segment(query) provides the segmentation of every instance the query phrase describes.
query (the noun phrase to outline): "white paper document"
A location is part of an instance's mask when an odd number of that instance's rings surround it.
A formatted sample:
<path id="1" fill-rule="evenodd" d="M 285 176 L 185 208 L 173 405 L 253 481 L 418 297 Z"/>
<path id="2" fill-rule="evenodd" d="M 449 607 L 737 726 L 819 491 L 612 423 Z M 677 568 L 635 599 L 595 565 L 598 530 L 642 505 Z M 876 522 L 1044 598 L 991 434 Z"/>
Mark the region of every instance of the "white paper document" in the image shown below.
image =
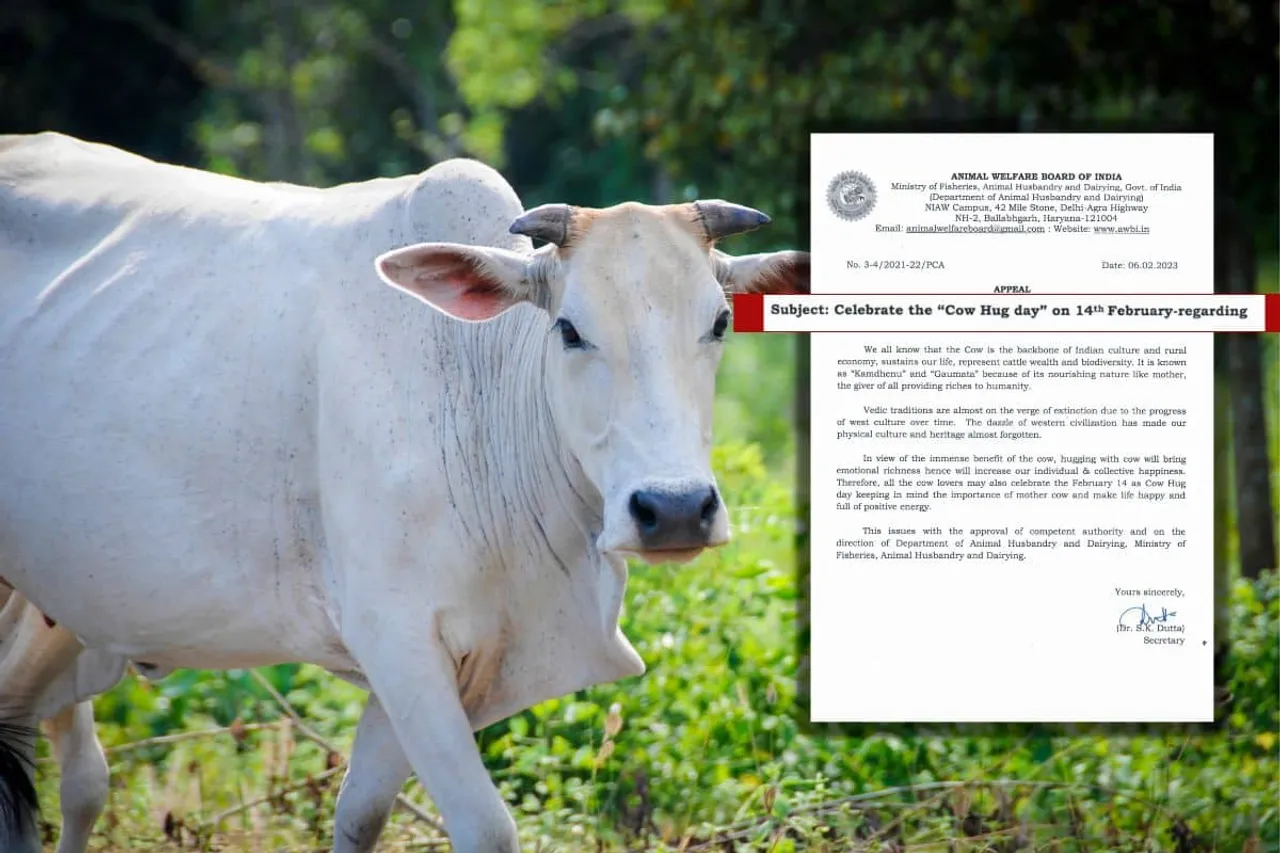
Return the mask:
<path id="1" fill-rule="evenodd" d="M 1212 135 L 1102 134 L 815 134 L 811 141 L 812 290 L 815 294 L 984 295 L 960 331 L 938 331 L 924 318 L 898 317 L 883 330 L 813 334 L 811 356 L 810 701 L 814 722 L 1173 722 L 1213 720 L 1213 430 L 1212 335 L 1185 324 L 1161 333 L 1135 312 L 1132 325 L 1116 325 L 1117 296 L 1209 294 L 1212 288 L 1213 144 Z M 1004 293 L 1010 306 L 1028 304 L 1027 295 L 1098 295 L 1041 332 L 1000 323 Z M 1112 318 L 1109 332 L 1087 322 L 1093 310 Z"/>

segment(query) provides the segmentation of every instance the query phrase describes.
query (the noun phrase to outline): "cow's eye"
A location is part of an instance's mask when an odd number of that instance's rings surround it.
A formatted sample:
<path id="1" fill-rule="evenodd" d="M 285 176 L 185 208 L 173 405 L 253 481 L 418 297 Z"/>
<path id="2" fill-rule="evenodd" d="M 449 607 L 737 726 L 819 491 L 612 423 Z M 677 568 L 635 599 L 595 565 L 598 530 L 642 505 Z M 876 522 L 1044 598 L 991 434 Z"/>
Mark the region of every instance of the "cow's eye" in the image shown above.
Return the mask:
<path id="1" fill-rule="evenodd" d="M 711 330 L 711 339 L 718 341 L 723 340 L 725 334 L 730 322 L 731 316 L 729 310 L 723 310 L 718 316 Z"/>
<path id="2" fill-rule="evenodd" d="M 581 349 L 586 348 L 587 343 L 580 335 L 572 323 L 567 319 L 562 317 L 556 320 L 555 327 L 559 331 L 563 344 L 566 349 Z"/>

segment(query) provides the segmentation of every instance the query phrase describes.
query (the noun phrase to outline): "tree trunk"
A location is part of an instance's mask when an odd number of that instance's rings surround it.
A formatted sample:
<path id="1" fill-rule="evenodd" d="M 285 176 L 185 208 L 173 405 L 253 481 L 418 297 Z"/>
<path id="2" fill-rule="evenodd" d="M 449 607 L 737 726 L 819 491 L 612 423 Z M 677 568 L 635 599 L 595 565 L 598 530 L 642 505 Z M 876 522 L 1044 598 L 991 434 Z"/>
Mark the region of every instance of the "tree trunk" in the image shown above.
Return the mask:
<path id="1" fill-rule="evenodd" d="M 1214 432 L 1214 641 L 1216 653 L 1224 652 L 1229 646 L 1229 603 L 1232 574 L 1230 538 L 1233 513 L 1232 493 L 1230 396 L 1226 376 L 1226 335 L 1216 335 L 1214 341 L 1215 361 L 1213 426 Z"/>
<path id="2" fill-rule="evenodd" d="M 283 45 L 280 57 L 282 80 L 268 99 L 269 109 L 267 120 L 270 179 L 294 183 L 305 183 L 311 178 L 309 164 L 310 158 L 305 145 L 306 132 L 299 110 L 294 85 L 294 74 L 300 60 L 297 10 L 284 0 L 271 0 L 271 14 Z"/>
<path id="3" fill-rule="evenodd" d="M 1264 400 L 1278 389 L 1265 389 L 1261 341 L 1258 333 L 1233 333 L 1225 336 L 1226 376 L 1229 383 L 1235 482 L 1236 517 L 1241 575 L 1254 579 L 1264 570 L 1277 565 L 1275 510 L 1273 506 Z M 1228 293 L 1255 293 L 1257 279 L 1256 254 L 1251 233 L 1229 207 L 1219 219 L 1215 256 L 1216 276 L 1215 291 Z"/>
<path id="4" fill-rule="evenodd" d="M 652 203 L 658 205 L 671 203 L 674 199 L 675 191 L 673 181 L 669 171 L 659 162 L 655 166 L 652 179 L 651 194 Z"/>
<path id="5" fill-rule="evenodd" d="M 795 528 L 797 603 L 797 699 L 802 709 L 807 712 L 809 696 L 810 558 L 810 385 L 810 336 L 806 334 L 794 335 L 796 351 L 795 394 L 796 465 Z"/>

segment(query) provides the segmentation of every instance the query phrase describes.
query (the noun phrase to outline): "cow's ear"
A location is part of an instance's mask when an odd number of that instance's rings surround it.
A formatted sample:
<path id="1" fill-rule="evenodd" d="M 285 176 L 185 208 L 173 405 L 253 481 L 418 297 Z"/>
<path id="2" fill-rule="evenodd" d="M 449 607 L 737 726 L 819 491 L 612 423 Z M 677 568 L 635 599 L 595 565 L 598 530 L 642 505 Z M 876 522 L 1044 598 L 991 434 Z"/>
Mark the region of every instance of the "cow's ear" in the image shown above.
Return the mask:
<path id="1" fill-rule="evenodd" d="M 533 267 L 531 256 L 497 248 L 443 243 L 423 243 L 389 251 L 376 259 L 375 264 L 379 276 L 387 283 L 417 297 L 450 316 L 467 321 L 484 321 L 494 318 L 515 304 L 533 299 L 535 285 L 531 271 Z"/>
<path id="2" fill-rule="evenodd" d="M 810 257 L 808 253 L 792 250 L 736 256 L 713 250 L 713 259 L 717 278 L 728 293 L 805 294 L 810 293 Z"/>

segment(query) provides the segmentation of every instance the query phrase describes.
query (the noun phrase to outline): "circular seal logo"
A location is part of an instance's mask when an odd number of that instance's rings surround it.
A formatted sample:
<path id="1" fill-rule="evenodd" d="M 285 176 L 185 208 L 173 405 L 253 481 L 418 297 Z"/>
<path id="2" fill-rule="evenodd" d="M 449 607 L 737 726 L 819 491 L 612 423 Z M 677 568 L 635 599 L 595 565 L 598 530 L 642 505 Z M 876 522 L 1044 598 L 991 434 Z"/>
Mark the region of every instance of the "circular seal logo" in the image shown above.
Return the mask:
<path id="1" fill-rule="evenodd" d="M 868 215 L 875 205 L 876 199 L 876 192 L 874 184 L 865 174 L 857 171 L 845 171 L 835 176 L 829 185 L 827 195 L 829 205 L 833 213 L 839 217 L 848 221 L 857 221 Z"/>

